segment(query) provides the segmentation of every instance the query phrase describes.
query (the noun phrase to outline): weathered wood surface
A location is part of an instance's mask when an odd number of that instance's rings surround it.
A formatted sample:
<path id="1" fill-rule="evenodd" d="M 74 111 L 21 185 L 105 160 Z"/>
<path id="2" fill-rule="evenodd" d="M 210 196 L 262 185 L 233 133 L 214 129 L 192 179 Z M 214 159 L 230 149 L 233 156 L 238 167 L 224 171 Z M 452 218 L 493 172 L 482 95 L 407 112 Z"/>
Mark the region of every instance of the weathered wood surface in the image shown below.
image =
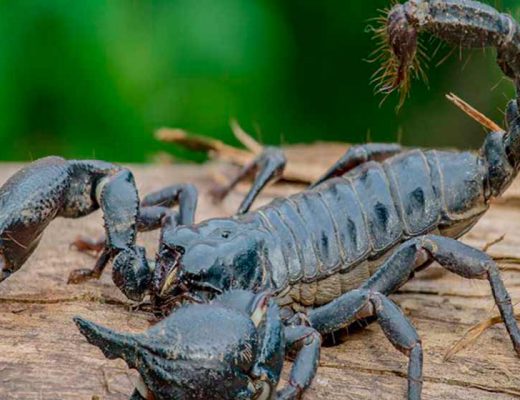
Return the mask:
<path id="1" fill-rule="evenodd" d="M 88 399 L 126 399 L 131 390 L 134 373 L 128 370 L 122 361 L 111 361 L 104 358 L 99 350 L 87 344 L 71 321 L 72 316 L 79 314 L 102 324 L 126 331 L 138 331 L 148 327 L 147 314 L 129 311 L 129 304 L 112 284 L 109 272 L 101 280 L 78 286 L 68 286 L 65 280 L 72 269 L 93 265 L 94 259 L 69 249 L 69 243 L 78 234 L 102 234 L 101 218 L 99 213 L 80 220 L 57 220 L 50 226 L 36 252 L 23 268 L 0 286 L 0 399 Z M 476 343 L 447 361 L 443 361 L 444 354 L 472 325 L 488 317 L 493 311 L 493 304 L 487 282 L 468 281 L 434 268 L 406 285 L 401 292 L 393 296 L 417 327 L 424 344 L 424 399 L 505 399 L 520 398 L 520 361 L 514 354 L 504 328 L 497 326 L 484 333 Z M 378 326 L 374 324 L 361 331 L 353 333 L 337 346 L 324 349 L 318 376 L 306 399 L 405 399 L 407 360 L 388 343 Z M 205 194 L 210 186 L 214 166 L 174 166 L 133 167 L 142 194 L 174 182 L 192 181 L 200 188 L 201 197 L 197 219 L 231 214 L 240 200 L 241 188 L 220 206 L 213 205 Z M 489 253 L 510 256 L 520 256 L 520 181 L 517 181 L 504 197 L 466 237 L 465 241 L 479 246 L 504 234 L 505 239 L 491 249 Z M 504 279 L 515 302 L 520 302 L 520 266 L 504 265 Z M 157 242 L 157 234 L 144 234 L 139 237 L 152 256 Z M 0 182 L 11 175 L 19 166 L 5 165 L 0 168 Z M 296 189 L 274 187 L 267 192 L 273 194 Z M 268 201 L 269 194 L 261 200 Z"/>

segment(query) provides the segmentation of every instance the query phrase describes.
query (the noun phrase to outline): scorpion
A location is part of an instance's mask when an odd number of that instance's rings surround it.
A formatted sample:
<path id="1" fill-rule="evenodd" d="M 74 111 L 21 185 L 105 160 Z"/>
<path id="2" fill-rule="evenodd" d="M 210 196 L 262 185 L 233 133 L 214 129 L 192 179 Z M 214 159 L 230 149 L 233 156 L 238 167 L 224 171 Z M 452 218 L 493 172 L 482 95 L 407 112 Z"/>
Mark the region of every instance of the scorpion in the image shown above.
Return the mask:
<path id="1" fill-rule="evenodd" d="M 408 357 L 408 400 L 421 399 L 423 351 L 420 338 L 409 320 L 389 297 L 418 272 L 436 262 L 446 269 L 468 279 L 487 279 L 516 353 L 520 355 L 520 331 L 515 319 L 511 299 L 503 283 L 498 266 L 486 253 L 456 240 L 472 228 L 488 209 L 492 199 L 502 195 L 520 170 L 520 27 L 513 18 L 477 1 L 461 0 L 410 0 L 389 10 L 382 32 L 392 58 L 382 70 L 382 90 L 388 92 L 408 86 L 411 75 L 420 73 L 417 61 L 419 33 L 427 32 L 451 44 L 473 48 L 495 47 L 500 70 L 515 82 L 517 97 L 508 104 L 506 112 L 507 131 L 490 132 L 478 152 L 410 149 L 397 144 L 354 145 L 319 179 L 306 190 L 290 197 L 276 199 L 261 208 L 250 211 L 253 202 L 267 184 L 281 175 L 285 164 L 283 153 L 275 148 L 268 148 L 216 194 L 223 199 L 241 179 L 255 173 L 254 183 L 235 216 L 193 223 L 198 194 L 190 184 L 169 187 L 144 197 L 140 209 L 136 188 L 126 169 L 102 173 L 79 162 L 65 162 L 67 189 L 43 192 L 47 198 L 38 197 L 36 218 L 31 210 L 18 214 L 24 196 L 16 195 L 16 187 L 32 181 L 31 189 L 38 187 L 30 176 L 41 172 L 31 166 L 2 190 L 2 212 L 13 216 L 2 238 L 3 269 L 9 273 L 22 263 L 36 244 L 42 230 L 54 216 L 77 216 L 98 207 L 104 209 L 106 238 L 99 243 L 82 237 L 74 243 L 80 250 L 103 249 L 94 270 L 77 270 L 69 280 L 74 283 L 100 275 L 106 264 L 113 258 L 113 281 L 131 299 L 143 299 L 147 293 L 158 313 L 171 314 L 162 325 L 166 333 L 169 318 L 176 319 L 182 310 L 193 310 L 193 321 L 199 321 L 194 307 L 178 305 L 188 300 L 216 306 L 211 300 L 237 289 L 257 293 L 268 291 L 279 305 L 279 318 L 285 327 L 308 327 L 322 335 L 331 334 L 358 321 L 375 320 L 394 347 Z M 161 227 L 161 237 L 155 263 L 148 263 L 142 249 L 135 245 L 136 231 Z M 165 395 L 146 376 L 156 371 L 155 379 L 175 381 L 175 373 L 154 364 L 158 370 L 141 371 L 147 389 L 158 398 Z M 315 372 L 310 368 L 288 383 L 293 393 L 286 398 L 299 399 Z M 98 328 L 76 320 L 85 335 L 102 348 L 109 357 L 124 354 L 124 349 L 111 353 L 109 341 L 97 341 L 89 332 Z M 161 352 L 159 338 L 152 357 L 175 357 L 166 351 Z M 126 190 L 116 190 L 117 177 L 126 176 Z M 23 228 L 25 218 L 33 222 L 29 235 Z M 146 345 L 141 342 L 124 342 L 128 349 Z M 167 335 L 152 328 L 149 338 Z M 179 213 L 170 210 L 174 205 L 179 205 Z M 271 391 L 264 398 L 277 398 Z"/>

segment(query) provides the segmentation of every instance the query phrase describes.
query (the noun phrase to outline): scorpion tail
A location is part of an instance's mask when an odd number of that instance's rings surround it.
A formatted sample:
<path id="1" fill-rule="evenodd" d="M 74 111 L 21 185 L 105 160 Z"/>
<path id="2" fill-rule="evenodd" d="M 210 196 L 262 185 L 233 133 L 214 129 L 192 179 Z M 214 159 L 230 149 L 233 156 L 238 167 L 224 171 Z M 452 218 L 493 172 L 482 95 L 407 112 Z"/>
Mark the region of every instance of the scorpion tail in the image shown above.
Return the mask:
<path id="1" fill-rule="evenodd" d="M 463 48 L 482 48 L 493 47 L 497 49 L 497 62 L 504 73 L 519 85 L 520 77 L 520 26 L 510 15 L 499 12 L 492 7 L 476 1 L 456 0 L 446 1 L 410 0 L 402 4 L 395 5 L 383 19 L 383 25 L 376 31 L 383 40 L 381 47 L 384 53 L 374 60 L 383 59 L 385 63 L 377 73 L 378 91 L 388 93 L 397 89 L 401 89 L 401 105 L 405 98 L 412 76 L 425 76 L 419 62 L 419 57 L 428 58 L 418 41 L 420 33 L 427 32 L 449 44 Z"/>
<path id="2" fill-rule="evenodd" d="M 89 321 L 79 317 L 74 317 L 73 319 L 79 330 L 86 338 L 89 343 L 100 348 L 105 356 L 110 359 L 123 358 L 131 368 L 135 367 L 137 358 L 136 349 L 136 344 L 131 335 L 118 333 Z"/>
<path id="3" fill-rule="evenodd" d="M 505 138 L 505 149 L 510 162 L 517 171 L 520 164 L 520 115 L 518 101 L 512 100 L 509 104 L 507 109 L 506 116 L 508 130 L 507 134 Z"/>

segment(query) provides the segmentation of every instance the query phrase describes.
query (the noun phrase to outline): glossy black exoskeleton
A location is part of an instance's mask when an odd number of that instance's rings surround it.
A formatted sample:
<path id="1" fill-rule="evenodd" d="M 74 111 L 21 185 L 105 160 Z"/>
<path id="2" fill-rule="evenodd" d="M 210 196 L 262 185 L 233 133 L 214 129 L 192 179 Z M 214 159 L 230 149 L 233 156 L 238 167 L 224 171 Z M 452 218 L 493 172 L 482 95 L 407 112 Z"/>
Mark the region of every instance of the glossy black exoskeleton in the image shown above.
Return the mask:
<path id="1" fill-rule="evenodd" d="M 266 293 L 255 294 L 245 291 L 236 290 L 222 294 L 207 304 L 190 304 L 182 306 L 143 334 L 121 334 L 78 317 L 74 318 L 77 326 L 90 343 L 99 347 L 109 359 L 121 358 L 132 368 L 137 369 L 141 377 L 130 400 L 169 400 L 173 399 L 194 400 L 281 400 L 298 399 L 305 388 L 309 386 L 317 369 L 321 342 L 320 335 L 312 328 L 301 326 L 284 326 L 279 315 L 279 308 Z M 280 377 L 286 352 L 296 354 L 288 385 L 277 392 L 277 387 Z"/>
<path id="2" fill-rule="evenodd" d="M 166 216 L 176 220 L 173 213 L 167 207 L 144 207 L 139 210 L 139 199 L 133 176 L 130 171 L 114 164 L 95 160 L 68 160 L 58 157 L 48 157 L 33 162 L 13 175 L 0 189 L 0 281 L 4 280 L 21 267 L 37 247 L 44 231 L 51 221 L 57 217 L 74 218 L 85 216 L 101 208 L 104 216 L 106 237 L 101 246 L 102 252 L 93 270 L 84 269 L 73 271 L 69 278 L 69 283 L 76 283 L 93 278 L 98 278 L 109 261 L 113 259 L 113 280 L 126 296 L 135 300 L 141 299 L 149 286 L 151 273 L 143 248 L 135 244 L 137 230 L 153 229 L 159 225 Z"/>
<path id="3" fill-rule="evenodd" d="M 235 318 L 254 321 L 252 308 L 244 309 L 246 301 L 236 302 L 224 294 L 230 290 L 243 289 L 256 293 L 267 291 L 273 295 L 280 309 L 277 317 L 287 329 L 304 328 L 303 321 L 321 334 L 330 333 L 366 318 L 377 320 L 389 341 L 409 358 L 408 381 L 408 399 L 420 400 L 422 387 L 422 345 L 414 327 L 388 296 L 413 277 L 414 273 L 435 261 L 448 270 L 470 279 L 487 279 L 516 352 L 520 354 L 520 331 L 516 322 L 510 297 L 501 279 L 498 266 L 487 254 L 456 240 L 473 227 L 488 209 L 492 199 L 502 194 L 517 175 L 520 168 L 520 132 L 519 93 L 506 109 L 507 132 L 490 132 L 479 152 L 465 152 L 406 149 L 397 144 L 373 144 L 354 146 L 307 191 L 278 200 L 249 213 L 253 200 L 270 179 L 279 177 L 286 161 L 280 151 L 269 148 L 218 194 L 223 197 L 240 179 L 256 171 L 256 180 L 236 216 L 193 223 L 197 195 L 191 185 L 172 186 L 144 198 L 140 212 L 133 187 L 124 195 L 110 185 L 107 177 L 89 184 L 93 174 L 87 172 L 85 178 L 90 196 L 92 206 L 101 206 L 105 211 L 107 238 L 102 257 L 102 265 L 114 255 L 115 282 L 131 298 L 139 299 L 149 292 L 154 305 L 161 313 L 184 299 L 203 301 L 216 297 L 222 300 L 208 304 L 183 306 L 146 335 L 121 336 L 78 319 L 78 324 L 89 339 L 100 346 L 109 357 L 121 356 L 132 366 L 141 368 L 146 357 L 151 368 L 140 371 L 146 387 L 134 393 L 136 399 L 146 396 L 149 390 L 162 399 L 172 393 L 189 394 L 196 399 L 212 395 L 230 399 L 228 390 L 244 390 L 244 396 L 263 396 L 263 391 L 236 382 L 229 389 L 223 380 L 213 382 L 209 373 L 201 377 L 203 384 L 197 388 L 189 378 L 195 376 L 189 368 L 185 371 L 187 379 L 177 383 L 173 372 L 180 362 L 175 356 L 176 345 L 198 340 L 193 331 L 222 323 L 222 328 L 248 340 L 253 331 L 226 324 Z M 396 58 L 389 65 L 397 68 L 395 85 L 403 85 L 417 51 L 417 35 L 424 30 L 449 42 L 468 47 L 497 47 L 500 68 L 520 86 L 520 27 L 512 18 L 478 2 L 466 0 L 411 0 L 390 10 L 386 23 L 388 43 Z M 72 201 L 86 186 L 70 171 L 65 176 L 74 196 L 60 190 L 45 192 L 26 208 L 18 206 L 19 198 L 4 190 L 7 207 L 2 203 L 7 233 L 17 232 L 25 250 L 12 251 L 15 245 L 2 242 L 3 268 L 7 274 L 21 265 L 37 242 L 39 235 L 48 222 L 57 215 L 74 216 L 78 205 Z M 161 241 L 153 273 L 148 269 L 144 255 L 133 243 L 140 223 L 144 229 L 162 226 Z M 203 364 L 210 363 L 212 351 L 220 354 L 221 367 L 238 357 L 235 347 L 221 348 L 224 341 L 213 344 L 201 341 L 195 356 L 206 351 Z M 46 198 L 52 203 L 50 217 L 38 211 L 35 225 L 27 233 L 15 222 L 42 207 L 47 211 Z M 296 399 L 313 375 L 296 363 L 294 382 L 306 383 L 289 385 Z M 26 182 L 31 191 L 39 187 L 31 178 L 31 169 L 27 174 L 22 173 L 7 186 L 15 191 Z M 155 385 L 161 378 L 173 383 L 164 394 Z M 181 330 L 187 336 L 170 342 L 170 333 Z M 101 274 L 102 267 L 95 272 L 76 273 L 74 278 Z M 180 206 L 179 217 L 166 209 L 178 202 Z M 268 385 L 267 399 L 273 392 L 275 378 Z M 76 241 L 78 247 L 89 248 L 89 241 Z M 210 310 L 219 316 L 208 325 Z M 278 363 L 279 352 L 265 359 Z M 245 372 L 252 364 L 247 364 L 242 371 L 254 381 L 256 376 Z M 70 168 L 78 162 L 63 162 Z"/>

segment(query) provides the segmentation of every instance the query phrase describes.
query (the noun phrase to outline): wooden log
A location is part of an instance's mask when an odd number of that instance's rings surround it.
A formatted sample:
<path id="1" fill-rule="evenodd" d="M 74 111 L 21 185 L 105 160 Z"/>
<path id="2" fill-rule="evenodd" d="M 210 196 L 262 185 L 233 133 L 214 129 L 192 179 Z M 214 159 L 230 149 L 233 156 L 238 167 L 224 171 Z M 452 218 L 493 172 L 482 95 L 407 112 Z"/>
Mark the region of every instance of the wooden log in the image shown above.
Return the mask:
<path id="1" fill-rule="evenodd" d="M 108 270 L 100 280 L 77 286 L 66 285 L 66 278 L 72 269 L 93 265 L 94 259 L 69 248 L 69 244 L 77 234 L 99 235 L 103 232 L 100 212 L 79 220 L 58 219 L 48 228 L 38 249 L 22 269 L 0 285 L 0 399 L 122 400 L 128 398 L 136 374 L 121 361 L 106 360 L 98 349 L 86 343 L 72 322 L 73 315 L 80 315 L 116 329 L 138 332 L 149 326 L 146 313 L 130 311 L 131 304 L 114 287 Z M 493 314 L 493 303 L 487 281 L 469 281 L 441 271 L 439 267 L 433 266 L 392 296 L 417 327 L 424 344 L 424 399 L 492 399 L 496 400 L 520 398 L 520 365 L 502 325 L 493 326 L 473 344 L 445 362 L 444 355 L 470 327 Z M 310 400 L 377 399 L 405 399 L 407 359 L 388 343 L 376 323 L 362 330 L 343 336 L 337 346 L 324 348 L 317 378 L 304 399 Z M 213 183 L 211 178 L 216 165 L 208 164 L 203 166 L 185 165 L 161 166 L 131 166 L 142 194 L 176 182 L 193 182 L 199 187 L 201 195 L 197 220 L 231 214 L 240 202 L 240 191 L 234 193 L 221 205 L 214 205 L 206 194 Z M 507 193 L 463 240 L 480 247 L 505 233 L 504 240 L 492 247 L 489 252 L 496 256 L 520 257 L 520 181 L 516 181 Z M 505 282 L 515 303 L 520 301 L 520 266 L 502 264 Z M 272 186 L 256 205 L 269 201 L 271 197 L 301 189 L 301 186 Z M 157 233 L 145 233 L 139 238 L 152 257 L 157 245 Z M 3 164 L 0 168 L 0 182 L 4 181 L 21 166 Z"/>

